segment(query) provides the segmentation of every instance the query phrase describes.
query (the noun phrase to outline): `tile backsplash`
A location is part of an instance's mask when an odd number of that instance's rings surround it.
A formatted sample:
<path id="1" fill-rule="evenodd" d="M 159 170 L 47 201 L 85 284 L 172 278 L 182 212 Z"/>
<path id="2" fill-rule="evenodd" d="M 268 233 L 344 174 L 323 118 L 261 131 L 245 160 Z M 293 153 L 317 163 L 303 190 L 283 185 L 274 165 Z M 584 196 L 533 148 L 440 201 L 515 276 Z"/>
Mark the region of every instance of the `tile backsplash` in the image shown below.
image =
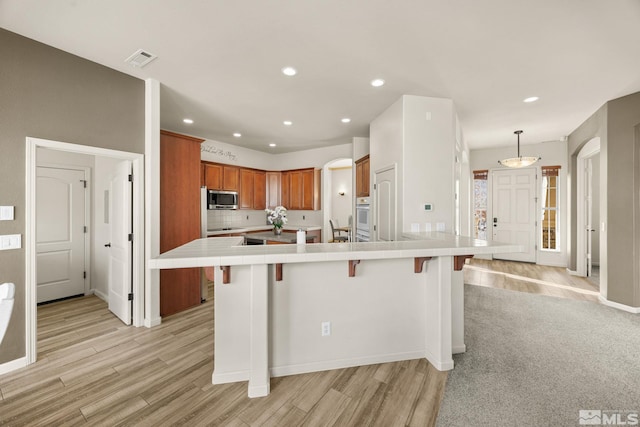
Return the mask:
<path id="1" fill-rule="evenodd" d="M 266 213 L 262 210 L 207 210 L 207 229 L 225 228 L 229 227 L 236 228 L 251 226 L 267 225 Z M 322 211 L 293 211 L 288 211 L 288 225 L 293 225 L 320 226 L 323 220 Z"/>

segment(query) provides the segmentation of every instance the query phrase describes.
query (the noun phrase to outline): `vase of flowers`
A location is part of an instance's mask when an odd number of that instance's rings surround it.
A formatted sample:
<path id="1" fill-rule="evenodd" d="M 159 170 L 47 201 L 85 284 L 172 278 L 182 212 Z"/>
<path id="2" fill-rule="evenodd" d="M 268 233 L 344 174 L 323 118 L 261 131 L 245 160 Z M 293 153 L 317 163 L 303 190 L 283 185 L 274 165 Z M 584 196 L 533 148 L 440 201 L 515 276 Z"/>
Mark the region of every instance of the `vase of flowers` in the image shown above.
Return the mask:
<path id="1" fill-rule="evenodd" d="M 269 209 L 265 209 L 269 223 L 273 225 L 273 230 L 275 235 L 280 235 L 282 232 L 282 228 L 287 222 L 287 209 L 282 206 L 278 206 L 273 210 Z"/>

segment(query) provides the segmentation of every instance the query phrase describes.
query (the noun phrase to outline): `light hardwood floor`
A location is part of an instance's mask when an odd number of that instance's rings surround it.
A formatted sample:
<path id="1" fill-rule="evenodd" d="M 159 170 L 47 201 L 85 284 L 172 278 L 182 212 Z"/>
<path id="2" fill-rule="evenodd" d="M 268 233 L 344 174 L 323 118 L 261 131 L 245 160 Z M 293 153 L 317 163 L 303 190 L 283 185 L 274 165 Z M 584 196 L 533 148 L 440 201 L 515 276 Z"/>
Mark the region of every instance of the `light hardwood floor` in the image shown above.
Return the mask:
<path id="1" fill-rule="evenodd" d="M 0 377 L 0 424 L 13 426 L 28 425 L 166 425 L 291 426 L 305 425 L 322 426 L 434 426 L 448 374 L 436 370 L 424 359 L 359 367 L 271 379 L 271 395 L 264 398 L 248 399 L 246 383 L 211 385 L 213 361 L 213 299 L 198 307 L 164 319 L 162 325 L 151 329 L 126 327 L 108 311 L 106 303 L 93 296 L 42 306 L 38 310 L 38 362 L 28 367 Z M 472 260 L 464 270 L 466 283 L 583 299 L 593 297 L 581 291 L 594 291 L 595 287 L 586 280 L 569 276 L 560 269 L 508 262 Z"/>

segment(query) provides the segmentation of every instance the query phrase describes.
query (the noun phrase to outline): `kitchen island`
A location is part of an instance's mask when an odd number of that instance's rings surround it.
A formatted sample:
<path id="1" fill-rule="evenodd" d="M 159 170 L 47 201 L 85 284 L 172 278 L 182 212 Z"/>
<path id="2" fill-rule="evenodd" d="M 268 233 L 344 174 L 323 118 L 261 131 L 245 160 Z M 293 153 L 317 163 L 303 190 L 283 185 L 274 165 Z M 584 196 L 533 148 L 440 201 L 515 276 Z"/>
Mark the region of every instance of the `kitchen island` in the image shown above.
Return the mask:
<path id="1" fill-rule="evenodd" d="M 465 351 L 463 336 L 464 329 L 462 268 L 466 259 L 474 255 L 522 251 L 522 246 L 494 243 L 441 233 L 408 234 L 403 241 L 291 245 L 235 246 L 239 238 L 198 239 L 150 260 L 150 268 L 170 268 L 215 266 L 215 342 L 213 384 L 249 380 L 248 393 L 251 398 L 269 394 L 270 377 L 420 358 L 425 358 L 439 370 L 453 369 L 452 354 Z"/>

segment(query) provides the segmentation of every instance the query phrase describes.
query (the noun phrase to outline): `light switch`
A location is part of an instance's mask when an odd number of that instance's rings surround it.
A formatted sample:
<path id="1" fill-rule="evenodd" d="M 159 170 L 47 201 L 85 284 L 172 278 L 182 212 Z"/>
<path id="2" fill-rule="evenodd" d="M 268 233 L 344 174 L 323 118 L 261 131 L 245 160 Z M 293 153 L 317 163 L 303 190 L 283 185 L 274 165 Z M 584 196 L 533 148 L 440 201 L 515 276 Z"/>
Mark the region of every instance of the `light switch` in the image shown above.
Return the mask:
<path id="1" fill-rule="evenodd" d="M 431 232 L 432 230 L 432 224 L 428 222 L 429 223 L 425 223 L 425 231 L 427 232 Z"/>
<path id="2" fill-rule="evenodd" d="M 420 228 L 419 223 L 411 223 L 411 232 L 419 232 L 420 230 Z"/>
<path id="3" fill-rule="evenodd" d="M 441 222 L 438 222 L 436 226 L 436 231 L 440 232 L 444 232 L 445 230 L 445 223 Z"/>
<path id="4" fill-rule="evenodd" d="M 0 236 L 0 250 L 4 250 L 15 249 L 21 248 L 21 237 L 20 233 L 15 235 L 6 235 Z"/>
<path id="5" fill-rule="evenodd" d="M 14 206 L 0 206 L 0 220 L 14 220 Z"/>

